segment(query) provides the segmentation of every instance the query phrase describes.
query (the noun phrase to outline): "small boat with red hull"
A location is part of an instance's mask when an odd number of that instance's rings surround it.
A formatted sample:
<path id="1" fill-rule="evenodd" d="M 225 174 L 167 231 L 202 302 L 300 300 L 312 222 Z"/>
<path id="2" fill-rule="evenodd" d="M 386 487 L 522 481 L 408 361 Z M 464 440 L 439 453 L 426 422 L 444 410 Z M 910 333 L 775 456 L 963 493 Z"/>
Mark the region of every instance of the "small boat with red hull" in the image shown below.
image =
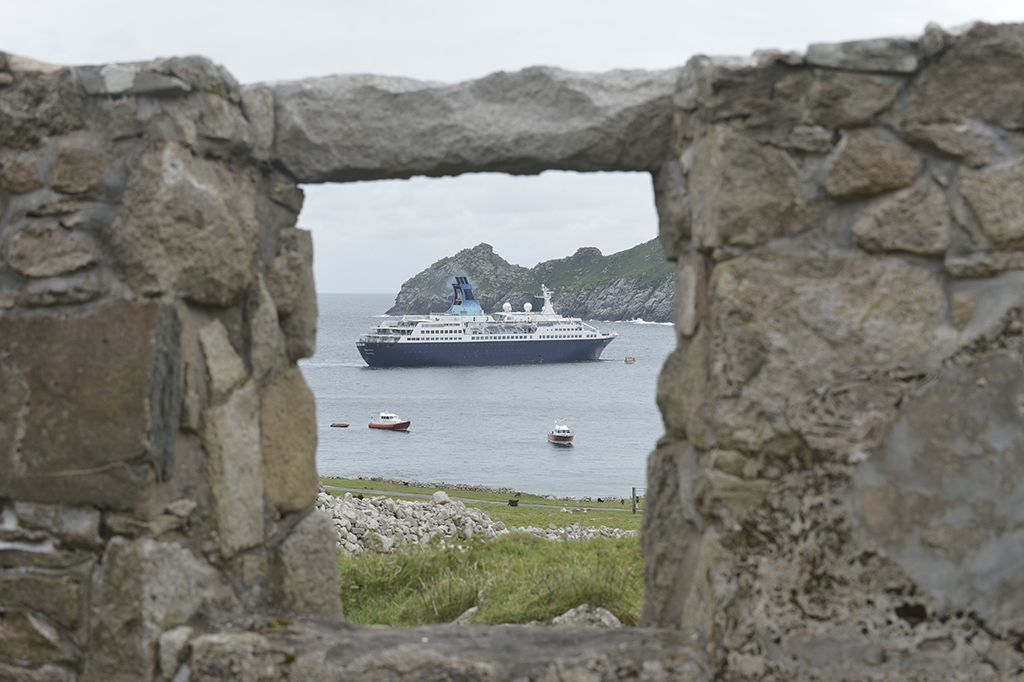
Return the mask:
<path id="1" fill-rule="evenodd" d="M 384 411 L 372 417 L 368 428 L 375 429 L 393 430 L 398 431 L 407 430 L 410 426 L 411 421 L 402 419 L 395 414 Z"/>
<path id="2" fill-rule="evenodd" d="M 347 423 L 333 423 L 329 425 L 332 427 L 339 428 L 346 428 L 350 425 Z"/>
<path id="3" fill-rule="evenodd" d="M 547 435 L 548 441 L 553 444 L 563 446 L 571 446 L 574 436 L 574 434 L 570 428 L 564 424 L 564 420 L 559 419 L 556 423 L 551 431 Z"/>

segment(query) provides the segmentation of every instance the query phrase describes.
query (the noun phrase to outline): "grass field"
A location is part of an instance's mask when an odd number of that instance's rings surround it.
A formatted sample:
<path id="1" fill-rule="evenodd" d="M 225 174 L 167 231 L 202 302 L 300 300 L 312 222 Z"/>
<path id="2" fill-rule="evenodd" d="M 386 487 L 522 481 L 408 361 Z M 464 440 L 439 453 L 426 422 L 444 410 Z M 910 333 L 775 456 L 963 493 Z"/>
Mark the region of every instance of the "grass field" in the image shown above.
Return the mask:
<path id="1" fill-rule="evenodd" d="M 478 608 L 474 624 L 517 623 L 548 620 L 584 603 L 609 609 L 626 625 L 636 625 L 643 597 L 643 566 L 639 537 L 577 541 L 554 541 L 516 532 L 485 541 L 478 538 L 463 542 L 460 549 L 445 549 L 436 541 L 423 548 L 412 547 L 389 554 L 364 553 L 357 556 L 339 555 L 338 566 L 341 593 L 347 619 L 362 626 L 375 624 L 401 627 L 449 622 L 473 606 Z M 573 505 L 521 492 L 517 508 L 508 506 L 509 495 L 448 488 L 448 496 L 481 500 L 466 506 L 479 508 L 508 527 L 561 527 L 575 523 L 640 531 L 641 514 L 632 514 L 630 505 L 617 502 L 578 502 Z M 429 495 L 438 490 L 358 479 L 321 477 L 325 485 L 359 489 L 401 500 L 425 501 L 414 494 Z M 561 511 L 589 507 L 587 512 Z M 343 496 L 345 492 L 332 490 L 333 495 Z"/>
<path id="2" fill-rule="evenodd" d="M 391 554 L 365 554 L 355 557 L 339 556 L 338 569 L 346 619 L 358 624 L 378 624 L 401 627 L 452 621 L 472 606 L 479 607 L 474 624 L 522 623 L 550 619 L 584 603 L 609 609 L 626 625 L 636 625 L 643 597 L 643 569 L 639 537 L 577 541 L 551 541 L 523 533 L 512 533 L 487 541 L 465 542 L 462 551 L 441 548 L 438 544 Z"/>
<path id="3" fill-rule="evenodd" d="M 632 514 L 628 501 L 624 504 L 617 502 L 578 502 L 571 504 L 562 501 L 550 500 L 527 493 L 520 493 L 518 508 L 508 506 L 509 495 L 452 489 L 445 489 L 450 496 L 494 502 L 490 504 L 467 503 L 467 506 L 478 508 L 488 513 L 492 520 L 502 522 L 508 527 L 546 527 L 553 524 L 559 527 L 575 523 L 594 527 L 603 525 L 624 530 L 640 530 L 642 514 Z M 431 495 L 438 488 L 422 488 L 366 480 L 331 477 L 320 477 L 325 485 L 371 490 L 395 499 L 424 501 L 422 497 L 414 497 L 411 493 Z M 581 509 L 585 506 L 589 511 L 562 512 L 563 507 L 568 510 Z M 343 496 L 345 492 L 331 490 L 332 494 Z"/>

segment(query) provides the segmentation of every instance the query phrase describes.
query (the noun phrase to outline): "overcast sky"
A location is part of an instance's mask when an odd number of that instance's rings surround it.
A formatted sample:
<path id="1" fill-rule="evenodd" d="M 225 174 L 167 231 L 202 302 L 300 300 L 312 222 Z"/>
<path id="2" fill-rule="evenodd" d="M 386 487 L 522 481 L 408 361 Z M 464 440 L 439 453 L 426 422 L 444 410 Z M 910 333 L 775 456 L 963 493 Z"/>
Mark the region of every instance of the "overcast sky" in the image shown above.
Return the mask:
<path id="1" fill-rule="evenodd" d="M 160 56 L 202 54 L 224 65 L 243 83 L 292 79 L 340 73 L 378 73 L 452 83 L 538 64 L 596 73 L 617 68 L 662 69 L 682 65 L 694 54 L 745 55 L 763 47 L 805 51 L 807 44 L 899 35 L 919 35 L 930 20 L 951 28 L 977 19 L 991 22 L 1024 21 L 1023 0 L 862 0 L 858 2 L 823 2 L 819 0 L 736 0 L 729 2 L 677 0 L 519 0 L 499 3 L 479 0 L 297 0 L 287 2 L 196 0 L 35 0 L 0 4 L 0 50 L 54 63 L 89 64 L 144 60 Z M 548 172 L 536 177 L 509 177 L 496 174 L 305 187 L 307 199 L 298 225 L 313 230 L 318 291 L 398 293 L 401 283 L 439 259 L 486 241 L 508 261 L 529 267 L 540 261 L 569 256 L 580 246 L 596 246 L 608 255 L 655 237 L 658 230 L 648 174 L 581 174 Z"/>

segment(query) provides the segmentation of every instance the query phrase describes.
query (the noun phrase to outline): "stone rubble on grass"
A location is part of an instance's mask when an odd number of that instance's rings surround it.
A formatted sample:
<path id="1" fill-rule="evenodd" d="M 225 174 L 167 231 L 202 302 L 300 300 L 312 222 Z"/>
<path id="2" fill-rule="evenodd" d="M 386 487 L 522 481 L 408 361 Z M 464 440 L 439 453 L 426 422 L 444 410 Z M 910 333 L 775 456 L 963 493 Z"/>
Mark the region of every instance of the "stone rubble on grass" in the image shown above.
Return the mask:
<path id="1" fill-rule="evenodd" d="M 357 555 L 367 551 L 390 552 L 396 547 L 406 545 L 423 545 L 438 536 L 444 545 L 479 537 L 488 539 L 514 531 L 529 533 L 552 540 L 580 540 L 601 537 L 613 538 L 637 535 L 636 531 L 624 531 L 616 528 L 584 526 L 577 523 L 561 527 L 550 524 L 548 528 L 520 527 L 508 528 L 501 522 L 492 521 L 487 513 L 450 498 L 444 491 L 436 491 L 429 501 L 401 501 L 382 496 L 360 499 L 347 492 L 343 497 L 335 497 L 322 490 L 318 495 L 316 506 L 330 517 L 338 538 L 338 546 L 350 555 Z"/>
<path id="2" fill-rule="evenodd" d="M 621 621 L 610 611 L 602 607 L 582 604 L 551 620 L 551 625 L 591 628 L 623 628 Z"/>

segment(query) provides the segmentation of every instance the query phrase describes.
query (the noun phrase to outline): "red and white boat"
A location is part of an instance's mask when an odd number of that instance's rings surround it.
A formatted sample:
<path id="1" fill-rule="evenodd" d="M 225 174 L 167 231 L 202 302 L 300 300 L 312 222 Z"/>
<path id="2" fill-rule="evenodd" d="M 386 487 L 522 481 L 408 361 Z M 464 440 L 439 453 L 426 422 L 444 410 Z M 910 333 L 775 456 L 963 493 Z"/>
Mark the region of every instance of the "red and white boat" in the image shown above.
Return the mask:
<path id="1" fill-rule="evenodd" d="M 375 429 L 398 430 L 408 430 L 411 421 L 402 419 L 395 414 L 384 411 L 375 416 L 371 417 L 371 421 L 368 428 Z"/>
<path id="2" fill-rule="evenodd" d="M 574 436 L 573 432 L 568 426 L 564 424 L 564 420 L 560 419 L 556 423 L 551 431 L 547 435 L 548 441 L 556 445 L 571 446 Z"/>

